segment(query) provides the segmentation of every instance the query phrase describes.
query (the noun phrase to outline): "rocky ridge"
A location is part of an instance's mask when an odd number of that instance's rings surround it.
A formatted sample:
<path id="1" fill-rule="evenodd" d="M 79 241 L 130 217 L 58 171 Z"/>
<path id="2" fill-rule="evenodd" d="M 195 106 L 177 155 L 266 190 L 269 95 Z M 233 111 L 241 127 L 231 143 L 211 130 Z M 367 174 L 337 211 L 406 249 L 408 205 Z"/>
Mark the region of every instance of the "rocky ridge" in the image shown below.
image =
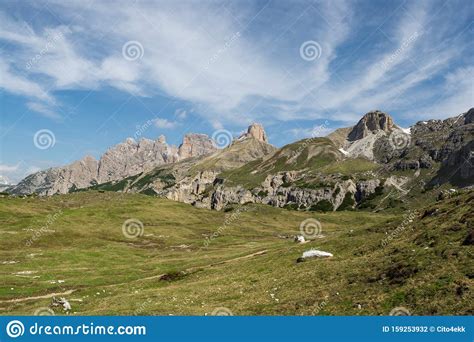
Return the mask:
<path id="1" fill-rule="evenodd" d="M 391 132 L 398 127 L 394 123 L 393 119 L 387 114 L 378 110 L 376 110 L 368 113 L 363 116 L 359 121 L 352 129 L 347 136 L 347 140 L 352 141 L 360 140 L 364 138 L 370 134 L 375 134 L 381 131 L 387 133 Z"/>
<path id="2" fill-rule="evenodd" d="M 331 145 L 319 139 L 307 139 L 294 146 L 284 147 L 264 157 L 261 162 L 252 162 L 251 166 L 242 166 L 249 169 L 246 178 L 258 178 L 259 172 L 268 173 L 267 177 L 259 184 L 249 187 L 242 184 L 229 183 L 228 173 L 222 174 L 215 170 L 198 173 L 164 189 L 158 186 L 152 189 L 158 195 L 202 207 L 219 210 L 234 204 L 259 203 L 302 210 L 331 210 L 352 209 L 368 200 L 385 192 L 394 192 L 404 197 L 417 184 L 428 184 L 430 179 L 420 178 L 419 168 L 430 168 L 436 179 L 437 163 L 461 166 L 458 173 L 464 177 L 467 183 L 472 184 L 473 164 L 459 162 L 460 153 L 466 160 L 468 152 L 472 154 L 473 135 L 472 110 L 460 116 L 442 121 L 420 122 L 407 130 L 396 125 L 388 114 L 378 111 L 368 113 L 354 127 L 338 130 L 339 139 L 336 144 L 333 139 L 328 139 L 337 146 L 343 145 L 347 150 L 342 149 L 341 153 L 334 152 Z M 319 172 L 322 165 L 318 161 L 326 161 L 331 154 L 335 155 L 331 164 L 337 164 L 349 159 L 361 159 L 373 161 L 374 171 L 360 172 L 349 172 L 350 176 L 334 173 Z M 286 166 L 296 163 L 295 171 L 278 171 L 283 162 Z M 414 174 L 394 175 L 392 171 L 414 170 Z M 392 134 L 404 144 L 397 146 L 397 140 L 390 142 Z M 315 156 L 316 168 L 309 162 L 311 156 Z M 429 132 L 439 132 L 439 136 L 429 138 Z M 233 169 L 232 173 L 238 173 L 240 169 Z M 324 155 L 313 152 L 325 151 Z M 418 160 L 410 159 L 416 155 Z M 445 140 L 440 142 L 440 135 Z"/>
<path id="3" fill-rule="evenodd" d="M 2 192 L 8 188 L 12 186 L 9 179 L 5 176 L 0 175 L 0 192 Z"/>
<path id="4" fill-rule="evenodd" d="M 125 142 L 114 147 L 106 157 L 114 161 L 103 166 L 108 172 L 99 173 L 92 182 L 94 166 L 94 160 L 84 160 L 75 165 L 78 172 L 86 175 L 82 178 L 64 172 L 51 178 L 76 179 L 77 187 L 87 187 L 88 182 L 96 189 L 142 193 L 163 197 L 205 208 L 220 210 L 228 206 L 249 203 L 258 203 L 298 210 L 340 210 L 366 206 L 377 209 L 369 202 L 378 195 L 381 203 L 394 191 L 398 201 L 415 188 L 419 191 L 430 183 L 437 184 L 458 179 L 460 186 L 473 184 L 474 171 L 471 163 L 473 146 L 474 126 L 473 121 L 474 109 L 457 117 L 444 120 L 421 121 L 408 129 L 399 128 L 388 114 L 378 111 L 367 113 L 355 126 L 338 129 L 326 138 L 313 138 L 301 140 L 278 149 L 269 144 L 265 131 L 260 124 L 252 124 L 245 133 L 224 149 L 216 150 L 207 136 L 196 134 L 187 135 L 179 148 L 168 146 L 162 137 L 156 141 Z M 67 181 L 67 186 L 60 188 L 49 185 L 44 187 L 58 192 L 66 191 L 71 182 Z M 122 152 L 133 157 L 116 156 Z M 40 180 L 39 188 L 49 181 Z M 98 170 L 105 159 L 101 158 L 98 164 Z M 428 169 L 422 175 L 419 169 Z M 394 175 L 394 171 L 406 173 Z"/>
<path id="5" fill-rule="evenodd" d="M 265 131 L 262 125 L 258 123 L 252 123 L 248 128 L 247 132 L 240 136 L 239 140 L 240 139 L 250 138 L 250 137 L 262 142 L 267 143 L 268 143 L 268 139 Z"/>
<path id="6" fill-rule="evenodd" d="M 41 195 L 63 194 L 73 191 L 112 181 L 116 181 L 145 172 L 147 172 L 160 165 L 174 163 L 187 158 L 211 154 L 217 150 L 208 136 L 201 134 L 186 134 L 182 144 L 178 147 L 167 144 L 163 135 L 155 141 L 143 138 L 136 142 L 133 138 L 128 138 L 123 142 L 116 145 L 105 152 L 98 161 L 89 155 L 66 166 L 52 168 L 29 175 L 16 185 L 6 190 L 13 195 L 25 195 L 34 193 Z"/>

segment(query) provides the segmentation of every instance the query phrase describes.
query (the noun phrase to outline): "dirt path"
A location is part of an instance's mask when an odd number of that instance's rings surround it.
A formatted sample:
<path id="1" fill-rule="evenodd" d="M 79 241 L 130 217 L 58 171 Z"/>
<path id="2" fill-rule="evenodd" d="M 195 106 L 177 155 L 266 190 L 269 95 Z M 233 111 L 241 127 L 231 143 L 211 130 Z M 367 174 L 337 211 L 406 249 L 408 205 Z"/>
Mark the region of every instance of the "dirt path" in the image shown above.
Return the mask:
<path id="1" fill-rule="evenodd" d="M 254 253 L 222 261 L 202 266 L 197 266 L 186 269 L 184 272 L 191 272 L 195 270 L 200 269 L 210 268 L 216 266 L 233 262 L 250 258 L 261 255 L 266 254 L 268 250 L 263 250 Z M 26 297 L 6 300 L 0 301 L 0 303 L 16 303 L 30 300 L 43 299 L 51 298 L 57 296 L 63 296 L 72 294 L 75 290 L 69 290 L 64 292 L 58 293 L 51 293 L 46 295 Z M 134 280 L 129 282 L 112 284 L 103 286 L 100 286 L 100 288 L 105 288 L 112 287 L 129 284 L 135 282 L 150 280 L 154 279 L 158 279 L 166 275 L 166 273 L 164 273 Z"/>
<path id="2" fill-rule="evenodd" d="M 16 303 L 30 300 L 43 299 L 51 298 L 57 296 L 63 296 L 71 294 L 77 290 L 68 290 L 68 291 L 57 293 L 52 293 L 45 295 L 38 296 L 26 297 L 0 301 L 0 303 Z"/>
<path id="3" fill-rule="evenodd" d="M 263 250 L 258 252 L 257 252 L 247 255 L 219 262 L 204 266 L 202 268 L 212 267 L 218 265 L 224 264 L 240 260 L 246 259 L 257 256 L 261 255 L 266 254 L 268 250 Z"/>
<path id="4" fill-rule="evenodd" d="M 210 268 L 215 266 L 229 263 L 250 258 L 261 255 L 265 254 L 269 250 L 263 250 L 251 254 L 222 261 L 206 265 L 201 266 L 197 266 L 186 269 L 182 272 L 191 272 L 199 269 L 203 269 Z M 147 277 L 134 280 L 129 282 L 119 283 L 102 286 L 106 288 L 124 285 L 127 285 L 134 282 L 146 281 L 147 280 L 158 279 L 166 275 L 168 275 L 166 273 L 160 274 Z"/>

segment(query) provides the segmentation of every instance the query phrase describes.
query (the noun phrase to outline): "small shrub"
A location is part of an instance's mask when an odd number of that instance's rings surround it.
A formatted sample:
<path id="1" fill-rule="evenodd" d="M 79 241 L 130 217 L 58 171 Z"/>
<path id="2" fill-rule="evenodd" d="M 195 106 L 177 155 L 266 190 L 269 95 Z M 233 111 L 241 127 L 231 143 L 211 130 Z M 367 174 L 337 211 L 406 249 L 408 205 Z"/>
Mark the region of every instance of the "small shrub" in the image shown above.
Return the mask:
<path id="1" fill-rule="evenodd" d="M 322 200 L 313 205 L 308 209 L 311 211 L 323 211 L 321 212 L 333 211 L 333 205 L 327 200 Z"/>
<path id="2" fill-rule="evenodd" d="M 337 211 L 348 210 L 353 210 L 353 206 L 355 203 L 352 193 L 348 192 L 347 192 L 341 204 L 337 209 Z"/>

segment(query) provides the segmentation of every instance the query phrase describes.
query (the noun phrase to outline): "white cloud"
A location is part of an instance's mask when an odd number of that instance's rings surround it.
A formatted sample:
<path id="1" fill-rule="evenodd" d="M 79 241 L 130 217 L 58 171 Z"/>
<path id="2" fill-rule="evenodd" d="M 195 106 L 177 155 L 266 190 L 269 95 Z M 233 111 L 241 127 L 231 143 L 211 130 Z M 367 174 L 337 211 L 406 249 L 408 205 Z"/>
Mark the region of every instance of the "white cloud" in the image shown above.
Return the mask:
<path id="1" fill-rule="evenodd" d="M 294 139 L 300 140 L 300 139 L 316 137 L 323 137 L 327 135 L 334 130 L 334 128 L 328 127 L 323 124 L 324 125 L 317 125 L 313 127 L 307 128 L 293 128 L 287 131 L 293 135 Z"/>
<path id="2" fill-rule="evenodd" d="M 16 177 L 21 173 L 20 170 L 20 164 L 12 165 L 4 164 L 0 164 L 0 184 L 4 183 L 9 184 L 10 184 L 18 179 L 23 177 Z"/>
<path id="3" fill-rule="evenodd" d="M 27 25 L 29 33 L 24 30 L 25 23 L 0 15 L 0 39 L 19 46 L 12 58 L 0 60 L 0 88 L 33 98 L 40 113 L 53 118 L 51 104 L 54 100 L 44 89 L 98 89 L 107 85 L 140 96 L 165 95 L 192 103 L 201 109 L 197 113 L 205 117 L 215 128 L 231 123 L 238 125 L 256 120 L 260 121 L 326 118 L 337 112 L 344 112 L 342 120 L 358 116 L 371 109 L 394 110 L 415 110 L 418 102 L 416 96 L 425 96 L 417 87 L 435 77 L 442 75 L 454 60 L 467 51 L 464 42 L 449 45 L 449 35 L 453 33 L 451 17 L 459 18 L 468 15 L 455 8 L 443 8 L 443 16 L 431 17 L 435 6 L 430 2 L 412 2 L 397 10 L 388 22 L 378 28 L 374 26 L 370 36 L 382 38 L 380 45 L 371 45 L 363 35 L 355 35 L 362 22 L 350 1 L 323 1 L 311 4 L 297 3 L 283 10 L 276 4 L 265 7 L 258 18 L 253 18 L 260 9 L 249 3 L 236 5 L 205 3 L 198 6 L 184 2 L 163 3 L 143 2 L 122 3 L 112 8 L 108 3 L 94 2 L 89 8 L 80 1 L 48 1 L 48 7 L 65 23 L 73 21 L 75 25 L 43 27 Z M 304 41 L 315 39 L 322 47 L 321 57 L 311 63 L 299 58 L 299 47 Z M 139 41 L 144 50 L 143 56 L 134 62 L 122 57 L 122 45 L 131 40 Z M 459 98 L 459 93 L 450 93 L 439 108 L 450 108 Z M 269 29 L 256 32 L 254 25 L 246 26 L 254 20 Z M 186 120 L 187 111 L 175 112 L 177 120 Z M 36 55 L 40 56 L 25 73 L 24 67 Z M 464 88 L 457 91 L 464 94 L 472 83 L 463 83 Z M 175 123 L 163 122 L 157 124 L 169 127 Z M 271 15 L 279 18 L 279 22 L 270 22 Z M 470 103 L 463 95 L 462 104 Z M 353 48 L 361 41 L 362 48 Z M 314 16 L 321 18 L 315 23 Z"/>
<path id="4" fill-rule="evenodd" d="M 51 161 L 39 161 L 42 167 L 32 164 L 30 164 L 24 161 L 22 161 L 14 165 L 6 164 L 0 164 L 0 178 L 2 177 L 6 179 L 10 183 L 15 184 L 28 175 L 39 171 L 49 167 L 53 164 Z"/>
<path id="5" fill-rule="evenodd" d="M 178 125 L 176 124 L 178 123 L 170 121 L 166 119 L 161 118 L 157 118 L 153 120 L 154 123 L 157 128 L 165 128 L 167 129 L 174 128 Z"/>
<path id="6" fill-rule="evenodd" d="M 11 71 L 9 67 L 5 62 L 0 59 L 0 87 L 14 94 L 23 95 L 36 98 L 48 102 L 53 102 L 53 99 L 42 86 L 26 78 L 16 74 Z"/>
<path id="7" fill-rule="evenodd" d="M 1 173 L 12 172 L 17 171 L 19 167 L 19 165 L 14 165 L 0 164 L 0 171 Z"/>
<path id="8" fill-rule="evenodd" d="M 42 115 L 48 118 L 55 119 L 60 119 L 61 117 L 57 112 L 51 109 L 47 106 L 41 103 L 37 102 L 29 102 L 25 105 L 30 109 L 41 114 Z"/>
<path id="9" fill-rule="evenodd" d="M 180 109 L 176 109 L 174 114 L 179 120 L 183 120 L 187 118 L 187 114 L 188 114 L 186 110 L 181 108 Z"/>
<path id="10" fill-rule="evenodd" d="M 472 79 L 474 79 L 474 66 L 468 66 L 459 68 L 452 72 L 447 74 L 442 89 L 438 98 L 429 105 L 417 109 L 419 115 L 419 119 L 442 118 L 454 116 L 465 112 L 469 109 L 473 107 L 474 91 Z"/>

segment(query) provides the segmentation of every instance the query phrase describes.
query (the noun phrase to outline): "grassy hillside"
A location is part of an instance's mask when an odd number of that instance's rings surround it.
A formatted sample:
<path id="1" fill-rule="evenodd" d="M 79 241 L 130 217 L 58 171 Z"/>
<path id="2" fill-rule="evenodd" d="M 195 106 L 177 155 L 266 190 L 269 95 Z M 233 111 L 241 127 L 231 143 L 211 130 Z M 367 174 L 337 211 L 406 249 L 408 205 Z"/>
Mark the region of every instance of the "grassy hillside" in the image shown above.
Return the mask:
<path id="1" fill-rule="evenodd" d="M 473 198 L 472 191 L 437 203 L 426 212 L 421 207 L 406 228 L 400 229 L 401 223 L 408 221 L 398 214 L 363 212 L 342 212 L 318 214 L 284 210 L 267 206 L 251 205 L 224 212 L 210 211 L 175 202 L 137 194 L 87 191 L 47 198 L 0 198 L 0 314 L 31 314 L 51 303 L 51 296 L 61 294 L 69 300 L 74 315 L 128 314 L 151 315 L 186 314 L 200 315 L 209 314 L 216 308 L 224 307 L 236 314 L 321 314 L 388 314 L 393 307 L 404 306 L 414 314 L 472 314 L 472 246 L 465 242 L 473 227 L 471 211 Z M 309 217 L 321 221 L 323 237 L 305 244 L 295 244 L 291 236 L 298 233 L 301 222 Z M 128 218 L 143 222 L 143 235 L 130 239 L 122 233 L 122 226 Z M 334 253 L 334 258 L 309 260 L 302 263 L 295 262 L 302 252 L 314 248 Z"/>
<path id="2" fill-rule="evenodd" d="M 195 174 L 198 172 L 207 170 L 222 171 L 237 168 L 247 163 L 276 151 L 275 147 L 271 145 L 252 138 L 241 140 L 235 141 L 227 147 L 221 150 L 217 153 L 211 155 L 195 163 L 190 169 L 189 174 Z"/>
<path id="3" fill-rule="evenodd" d="M 270 155 L 250 162 L 239 168 L 226 171 L 222 173 L 219 177 L 225 179 L 230 184 L 237 185 L 243 185 L 249 188 L 257 186 L 270 174 L 275 174 L 282 171 L 290 171 L 295 170 L 302 171 L 318 171 L 331 164 L 342 160 L 342 155 L 328 138 L 309 138 L 285 146 Z"/>

